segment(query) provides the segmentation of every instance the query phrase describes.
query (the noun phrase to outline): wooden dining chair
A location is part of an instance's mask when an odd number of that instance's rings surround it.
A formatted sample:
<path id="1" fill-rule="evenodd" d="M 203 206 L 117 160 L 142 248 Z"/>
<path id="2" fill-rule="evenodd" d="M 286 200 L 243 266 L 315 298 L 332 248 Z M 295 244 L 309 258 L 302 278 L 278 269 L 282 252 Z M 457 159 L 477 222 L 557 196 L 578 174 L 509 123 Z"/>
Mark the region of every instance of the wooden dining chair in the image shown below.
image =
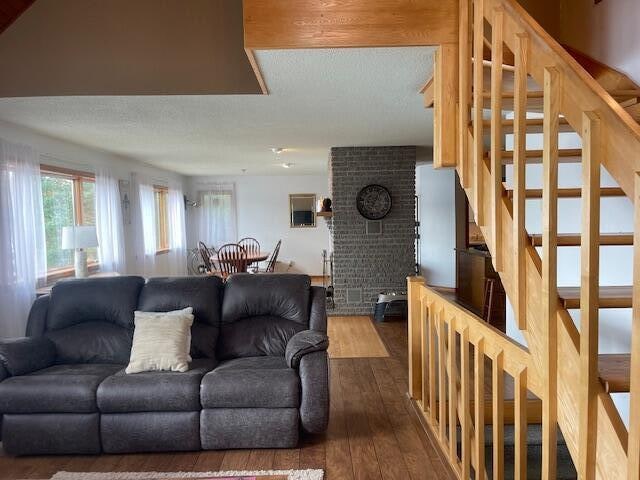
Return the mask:
<path id="1" fill-rule="evenodd" d="M 198 244 L 198 249 L 205 269 L 205 273 L 210 274 L 215 273 L 216 269 L 214 262 L 212 261 L 213 255 L 216 255 L 215 248 L 210 249 L 204 242 L 200 241 Z"/>
<path id="2" fill-rule="evenodd" d="M 251 258 L 254 258 L 259 255 L 261 250 L 259 242 L 255 238 L 249 237 L 245 237 L 238 241 L 238 244 L 245 248 L 249 261 L 248 268 L 252 268 L 251 269 L 254 273 L 258 271 L 258 262 L 251 261 Z"/>
<path id="3" fill-rule="evenodd" d="M 225 278 L 234 273 L 246 272 L 248 264 L 247 252 L 243 246 L 238 244 L 226 244 L 221 246 L 217 253 L 218 259 L 218 264 L 221 275 Z"/>
<path id="4" fill-rule="evenodd" d="M 282 241 L 283 240 L 279 240 L 276 245 L 269 258 L 266 267 L 262 270 L 257 271 L 260 273 L 271 273 L 275 272 L 275 269 Z"/>

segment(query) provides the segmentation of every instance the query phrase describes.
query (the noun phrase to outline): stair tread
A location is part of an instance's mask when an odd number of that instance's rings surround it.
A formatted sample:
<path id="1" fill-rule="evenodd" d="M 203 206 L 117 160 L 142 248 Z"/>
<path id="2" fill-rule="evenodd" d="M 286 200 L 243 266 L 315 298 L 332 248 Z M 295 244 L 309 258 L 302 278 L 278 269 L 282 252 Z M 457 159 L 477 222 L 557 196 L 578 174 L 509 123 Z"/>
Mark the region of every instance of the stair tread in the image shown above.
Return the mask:
<path id="1" fill-rule="evenodd" d="M 559 163 L 577 163 L 581 162 L 582 156 L 582 149 L 559 149 Z M 543 150 L 526 150 L 526 162 L 531 164 L 542 163 Z M 514 151 L 502 151 L 503 164 L 512 164 Z M 491 153 L 487 152 L 486 156 L 489 157 Z"/>
<path id="2" fill-rule="evenodd" d="M 630 374 L 631 354 L 600 354 L 598 358 L 599 377 L 605 388 L 608 393 L 630 392 Z"/>
<path id="3" fill-rule="evenodd" d="M 633 245 L 633 233 L 620 232 L 616 233 L 600 233 L 600 245 L 617 246 L 629 246 Z M 581 242 L 581 234 L 577 233 L 562 233 L 557 235 L 557 242 L 558 246 L 580 246 Z M 534 247 L 542 246 L 542 234 L 533 234 L 529 236 L 531 242 Z"/>
<path id="4" fill-rule="evenodd" d="M 580 198 L 582 194 L 582 188 L 560 188 L 557 190 L 559 198 Z M 625 196 L 624 191 L 618 187 L 601 187 L 600 192 L 600 197 L 621 197 Z M 527 189 L 525 193 L 526 198 L 542 198 L 542 189 Z M 505 189 L 507 190 L 507 194 L 509 198 L 513 198 L 513 190 L 509 188 L 505 185 Z"/>
<path id="5" fill-rule="evenodd" d="M 632 286 L 600 286 L 599 291 L 599 308 L 632 308 Z M 558 287 L 559 296 L 565 308 L 570 309 L 575 309 L 580 308 L 580 287 L 570 286 L 572 287 Z"/>
<path id="6" fill-rule="evenodd" d="M 542 133 L 544 118 L 533 118 L 526 120 L 526 129 L 527 133 Z M 502 129 L 504 134 L 513 133 L 514 125 L 514 119 L 502 119 Z M 566 118 L 562 117 L 559 120 L 559 132 L 574 132 L 573 128 L 568 122 Z M 489 133 L 491 124 L 491 120 L 483 120 L 483 124 L 485 133 Z"/>

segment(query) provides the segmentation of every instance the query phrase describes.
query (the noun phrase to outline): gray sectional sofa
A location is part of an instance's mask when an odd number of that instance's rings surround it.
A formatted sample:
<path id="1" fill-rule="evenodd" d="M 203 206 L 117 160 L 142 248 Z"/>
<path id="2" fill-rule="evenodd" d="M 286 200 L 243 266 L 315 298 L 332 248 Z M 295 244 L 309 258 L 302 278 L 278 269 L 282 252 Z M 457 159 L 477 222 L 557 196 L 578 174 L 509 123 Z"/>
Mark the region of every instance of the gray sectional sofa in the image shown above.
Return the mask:
<path id="1" fill-rule="evenodd" d="M 326 429 L 329 412 L 329 381 L 326 328 L 325 294 L 322 288 L 312 287 L 308 276 L 280 274 L 251 275 L 241 274 L 230 277 L 225 284 L 217 277 L 154 278 L 147 280 L 135 276 L 73 280 L 57 283 L 50 295 L 38 298 L 31 309 L 26 338 L 0 341 L 0 410 L 4 451 L 12 455 L 117 453 L 210 449 L 295 447 L 300 432 L 319 433 Z M 191 306 L 194 310 L 190 369 L 187 373 L 163 372 L 124 374 L 132 343 L 134 311 L 170 311 Z"/>

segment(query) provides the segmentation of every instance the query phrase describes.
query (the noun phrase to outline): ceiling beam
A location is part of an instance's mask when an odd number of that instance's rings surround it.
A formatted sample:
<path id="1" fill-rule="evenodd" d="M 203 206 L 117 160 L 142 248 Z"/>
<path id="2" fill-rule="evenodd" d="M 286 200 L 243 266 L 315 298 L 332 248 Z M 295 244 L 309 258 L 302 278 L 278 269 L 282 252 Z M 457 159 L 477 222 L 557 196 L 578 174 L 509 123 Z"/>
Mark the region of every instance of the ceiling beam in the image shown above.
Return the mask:
<path id="1" fill-rule="evenodd" d="M 458 0 L 335 0 L 330 2 L 319 0 L 243 0 L 245 48 L 256 50 L 271 49 L 406 46 L 420 46 L 456 43 L 458 39 Z"/>

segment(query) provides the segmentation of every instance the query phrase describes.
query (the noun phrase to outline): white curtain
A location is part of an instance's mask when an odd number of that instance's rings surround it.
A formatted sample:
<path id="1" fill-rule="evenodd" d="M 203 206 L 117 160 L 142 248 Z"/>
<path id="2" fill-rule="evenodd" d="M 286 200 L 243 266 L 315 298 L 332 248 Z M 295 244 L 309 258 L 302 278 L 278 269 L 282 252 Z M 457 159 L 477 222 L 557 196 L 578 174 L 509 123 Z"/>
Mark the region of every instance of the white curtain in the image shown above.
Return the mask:
<path id="1" fill-rule="evenodd" d="M 198 210 L 199 222 L 199 226 L 198 230 L 199 234 L 198 241 L 202 241 L 208 246 L 212 246 L 218 248 L 223 244 L 237 241 L 236 204 L 234 184 L 217 184 L 209 186 L 207 190 L 199 192 L 199 197 L 200 207 Z"/>
<path id="2" fill-rule="evenodd" d="M 24 336 L 29 310 L 35 298 L 35 292 L 38 281 L 45 282 L 46 272 L 46 248 L 40 168 L 37 154 L 29 147 L 10 143 L 0 139 L 0 338 Z"/>
<path id="3" fill-rule="evenodd" d="M 99 168 L 96 171 L 95 184 L 96 206 L 96 226 L 99 246 L 98 252 L 101 271 L 122 273 L 126 272 L 126 265 L 122 214 L 118 180 L 105 169 Z"/>
<path id="4" fill-rule="evenodd" d="M 168 267 L 170 275 L 186 275 L 187 271 L 186 237 L 185 218 L 185 205 L 184 196 L 181 185 L 170 183 L 168 191 L 167 206 L 168 241 L 169 245 L 168 260 Z"/>
<path id="5" fill-rule="evenodd" d="M 146 276 L 153 276 L 156 272 L 156 252 L 157 248 L 156 233 L 156 214 L 154 192 L 153 184 L 152 180 L 138 173 L 132 173 L 132 203 L 131 207 L 132 219 L 132 227 L 134 239 L 135 264 L 132 270 L 130 267 L 130 273 L 133 273 Z"/>

